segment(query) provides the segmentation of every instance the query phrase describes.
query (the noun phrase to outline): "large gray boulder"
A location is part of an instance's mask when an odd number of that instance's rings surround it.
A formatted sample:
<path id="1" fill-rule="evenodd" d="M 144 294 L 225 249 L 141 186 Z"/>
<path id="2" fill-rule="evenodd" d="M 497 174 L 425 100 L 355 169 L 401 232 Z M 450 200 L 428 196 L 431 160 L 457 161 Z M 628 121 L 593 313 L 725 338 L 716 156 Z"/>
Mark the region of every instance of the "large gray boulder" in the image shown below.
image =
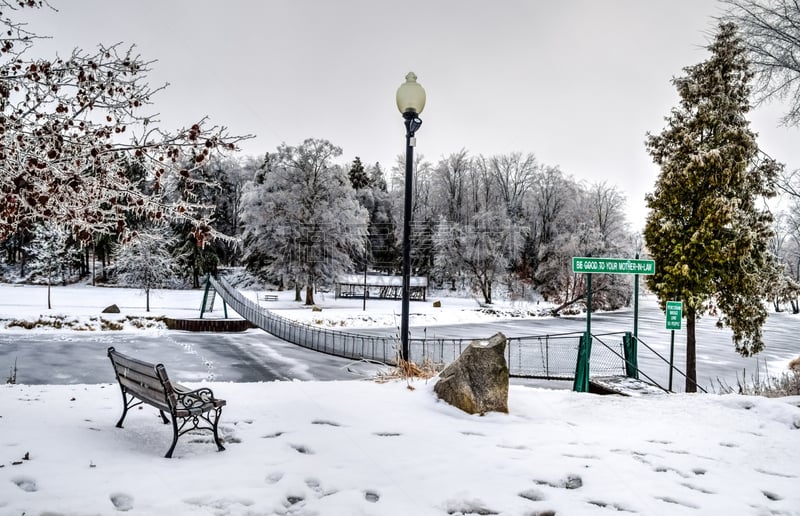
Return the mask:
<path id="1" fill-rule="evenodd" d="M 120 308 L 115 304 L 113 304 L 109 306 L 102 310 L 102 313 L 120 313 Z"/>
<path id="2" fill-rule="evenodd" d="M 439 398 L 456 407 L 470 414 L 482 414 L 492 411 L 508 413 L 508 396 L 509 372 L 505 356 L 506 338 L 502 333 L 498 333 L 488 340 L 475 340 L 465 349 L 459 357 L 442 371 L 434 389 Z"/>

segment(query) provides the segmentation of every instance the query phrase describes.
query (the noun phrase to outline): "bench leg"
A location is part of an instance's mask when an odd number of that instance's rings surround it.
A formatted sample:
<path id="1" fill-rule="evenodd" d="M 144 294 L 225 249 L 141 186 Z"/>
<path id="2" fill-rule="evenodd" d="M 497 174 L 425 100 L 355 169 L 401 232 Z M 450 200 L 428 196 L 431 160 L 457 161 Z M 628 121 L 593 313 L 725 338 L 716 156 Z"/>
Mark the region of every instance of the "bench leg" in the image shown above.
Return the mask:
<path id="1" fill-rule="evenodd" d="M 164 424 L 168 424 L 169 422 L 169 421 L 165 415 L 164 411 L 160 410 L 159 412 L 161 417 Z"/>
<path id="2" fill-rule="evenodd" d="M 116 425 L 117 428 L 123 428 L 123 422 L 126 416 L 128 409 L 128 400 L 123 390 L 121 393 L 122 394 L 123 402 L 123 411 L 121 416 Z"/>
<path id="3" fill-rule="evenodd" d="M 173 434 L 173 438 L 172 443 L 170 447 L 165 456 L 165 458 L 171 458 L 179 437 L 179 432 L 177 424 L 177 418 L 173 416 L 172 418 Z M 162 413 L 162 417 L 164 417 L 163 412 Z"/>
<path id="4" fill-rule="evenodd" d="M 221 442 L 219 438 L 218 431 L 218 423 L 221 413 L 221 408 L 218 408 L 213 411 L 214 412 L 213 429 L 213 433 L 214 439 L 219 451 L 224 451 L 225 449 Z"/>

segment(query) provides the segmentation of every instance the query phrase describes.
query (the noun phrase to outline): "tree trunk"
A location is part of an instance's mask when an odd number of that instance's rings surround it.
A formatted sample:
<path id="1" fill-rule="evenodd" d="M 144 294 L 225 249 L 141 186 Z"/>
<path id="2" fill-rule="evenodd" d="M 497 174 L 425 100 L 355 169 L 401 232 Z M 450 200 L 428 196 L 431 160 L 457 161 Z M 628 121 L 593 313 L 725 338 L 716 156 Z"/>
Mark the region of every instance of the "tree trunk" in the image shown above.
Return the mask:
<path id="1" fill-rule="evenodd" d="M 488 305 L 492 303 L 492 295 L 491 284 L 490 280 L 485 282 L 481 282 L 481 289 L 484 299 L 484 303 Z"/>
<path id="2" fill-rule="evenodd" d="M 145 289 L 146 299 L 146 312 L 150 312 L 150 306 L 149 299 L 150 289 L 148 288 Z"/>
<path id="3" fill-rule="evenodd" d="M 51 288 L 50 281 L 48 281 L 47 288 L 47 304 L 48 310 L 52 308 L 51 305 Z"/>
<path id="4" fill-rule="evenodd" d="M 306 296 L 305 305 L 310 306 L 315 304 L 314 299 L 314 292 L 313 285 L 307 285 L 306 288 Z"/>
<path id="5" fill-rule="evenodd" d="M 696 343 L 695 328 L 696 318 L 694 309 L 688 309 L 686 316 L 686 333 L 687 337 L 686 358 L 686 372 L 685 393 L 697 392 L 696 357 Z"/>
<path id="6" fill-rule="evenodd" d="M 295 282 L 295 300 L 296 302 L 300 302 L 302 301 L 301 292 L 301 288 L 300 284 L 296 279 Z"/>

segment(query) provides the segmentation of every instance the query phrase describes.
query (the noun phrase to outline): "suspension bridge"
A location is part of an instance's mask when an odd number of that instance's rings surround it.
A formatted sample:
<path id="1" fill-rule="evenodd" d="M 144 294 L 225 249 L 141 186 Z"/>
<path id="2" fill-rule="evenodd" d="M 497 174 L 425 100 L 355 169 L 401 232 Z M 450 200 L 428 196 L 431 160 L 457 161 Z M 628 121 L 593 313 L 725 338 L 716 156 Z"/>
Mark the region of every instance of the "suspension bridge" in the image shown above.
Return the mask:
<path id="1" fill-rule="evenodd" d="M 574 390 L 582 392 L 610 393 L 637 395 L 669 392 L 638 368 L 637 351 L 641 343 L 663 360 L 667 360 L 629 332 L 592 334 L 588 342 L 583 332 L 514 337 L 507 338 L 506 355 L 510 376 L 520 378 L 572 381 Z M 308 349 L 344 358 L 375 361 L 391 365 L 397 362 L 399 342 L 398 337 L 369 335 L 346 331 L 326 329 L 295 321 L 272 312 L 245 296 L 229 283 L 223 275 L 208 277 L 200 314 L 212 310 L 216 295 L 221 296 L 227 314 L 227 305 L 253 325 L 283 340 Z M 409 338 L 409 361 L 419 364 L 425 363 L 446 364 L 455 360 L 474 339 L 436 338 Z"/>

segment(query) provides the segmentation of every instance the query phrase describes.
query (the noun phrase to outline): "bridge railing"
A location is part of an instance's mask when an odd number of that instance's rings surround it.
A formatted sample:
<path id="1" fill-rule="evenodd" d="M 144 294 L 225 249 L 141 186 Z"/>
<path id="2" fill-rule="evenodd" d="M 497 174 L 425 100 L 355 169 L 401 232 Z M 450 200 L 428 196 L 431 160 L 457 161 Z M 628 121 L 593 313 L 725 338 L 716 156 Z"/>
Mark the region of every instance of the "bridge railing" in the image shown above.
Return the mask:
<path id="1" fill-rule="evenodd" d="M 350 359 L 366 359 L 394 365 L 398 356 L 399 336 L 378 336 L 338 330 L 326 329 L 295 321 L 266 310 L 234 288 L 225 278 L 211 276 L 208 281 L 225 302 L 244 318 L 265 331 L 281 339 L 312 350 Z M 581 333 L 568 333 L 553 335 L 511 337 L 507 339 L 506 355 L 510 376 L 539 379 L 572 380 L 575 374 L 577 356 Z M 474 339 L 438 338 L 409 338 L 409 360 L 418 364 L 429 361 L 438 365 L 453 362 Z M 592 350 L 590 375 L 617 375 L 626 373 L 624 361 L 618 359 L 622 352 L 622 343 L 620 339 L 617 352 L 614 345 L 599 347 Z"/>

